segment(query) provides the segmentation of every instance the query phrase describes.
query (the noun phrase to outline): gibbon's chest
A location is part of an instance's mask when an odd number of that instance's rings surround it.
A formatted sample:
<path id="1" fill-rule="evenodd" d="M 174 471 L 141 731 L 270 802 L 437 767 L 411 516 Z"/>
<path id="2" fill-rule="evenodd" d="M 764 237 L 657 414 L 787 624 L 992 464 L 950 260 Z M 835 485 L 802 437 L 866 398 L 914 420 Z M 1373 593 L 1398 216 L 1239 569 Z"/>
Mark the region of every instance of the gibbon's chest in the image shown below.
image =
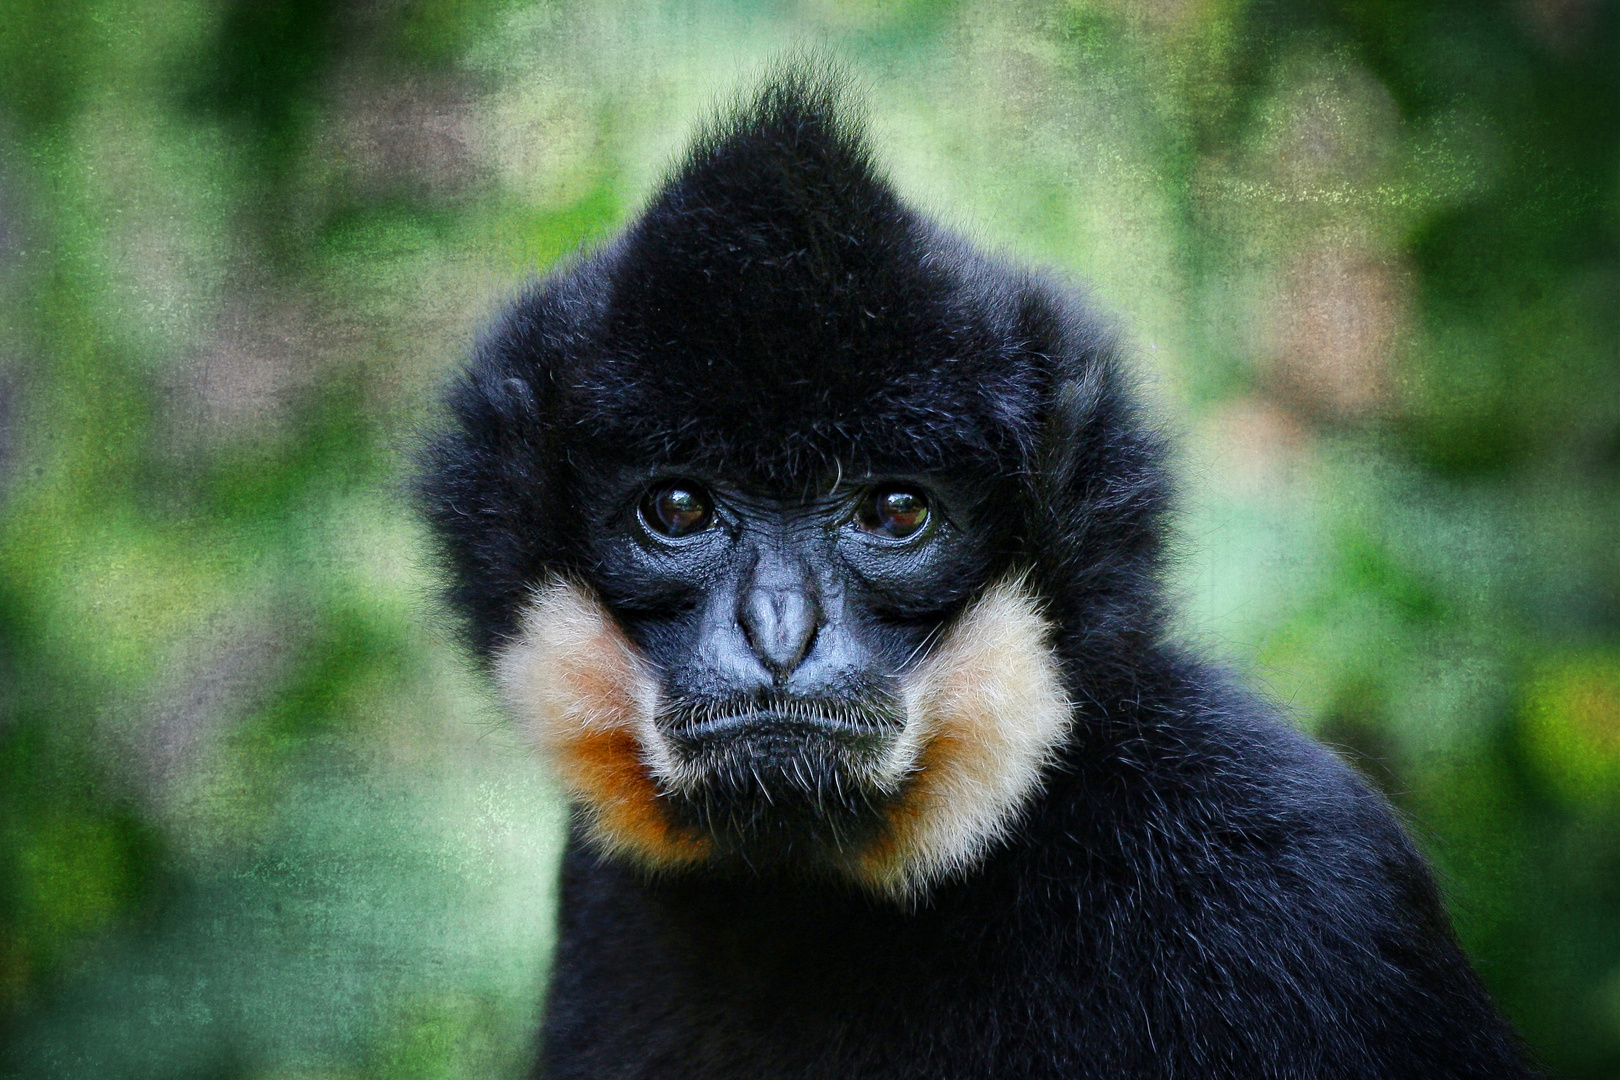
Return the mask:
<path id="1" fill-rule="evenodd" d="M 852 896 L 795 897 L 746 893 L 726 902 L 719 887 L 651 888 L 575 846 L 565 868 L 559 941 L 548 1004 L 542 1076 L 736 1077 L 741 1076 L 867 1077 L 1078 1076 L 1070 1047 L 1087 1021 L 1077 993 L 1087 986 L 1077 934 L 1054 934 L 1051 918 L 1037 940 L 1017 941 L 1012 909 L 909 913 Z"/>

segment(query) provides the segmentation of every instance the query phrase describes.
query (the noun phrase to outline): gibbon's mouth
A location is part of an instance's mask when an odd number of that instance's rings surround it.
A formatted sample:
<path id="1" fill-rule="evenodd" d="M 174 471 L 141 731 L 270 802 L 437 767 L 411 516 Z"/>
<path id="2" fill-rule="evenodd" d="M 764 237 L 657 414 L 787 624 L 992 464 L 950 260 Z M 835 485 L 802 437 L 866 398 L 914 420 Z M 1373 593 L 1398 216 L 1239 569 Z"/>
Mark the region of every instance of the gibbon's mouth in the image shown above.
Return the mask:
<path id="1" fill-rule="evenodd" d="M 676 705 L 659 716 L 659 737 L 666 750 L 655 773 L 668 812 L 682 825 L 696 830 L 720 850 L 742 853 L 756 865 L 777 858 L 804 858 L 813 852 L 839 850 L 882 829 L 881 808 L 897 794 L 899 778 L 888 765 L 905 726 L 903 710 L 882 701 L 855 706 L 792 699 Z"/>
<path id="2" fill-rule="evenodd" d="M 705 837 L 718 853 L 730 852 L 756 867 L 777 862 L 804 866 L 825 861 L 824 855 L 854 849 L 882 832 L 882 809 L 899 793 L 899 779 L 889 761 L 903 734 L 904 720 L 898 709 L 859 711 L 792 704 L 721 709 L 664 718 L 659 733 L 668 751 L 656 773 L 666 810 L 677 823 Z"/>
<path id="3" fill-rule="evenodd" d="M 881 703 L 855 708 L 840 703 L 837 707 L 815 702 L 787 701 L 676 708 L 663 712 L 656 725 L 669 754 L 660 779 L 669 788 L 691 792 L 710 785 L 721 775 L 738 772 L 769 792 L 781 786 L 818 788 L 822 785 L 864 787 L 871 798 L 891 790 L 899 777 L 888 776 L 885 764 L 906 726 L 900 707 Z"/>
<path id="4" fill-rule="evenodd" d="M 807 708 L 773 708 L 767 707 L 719 712 L 707 711 L 702 715 L 684 717 L 661 725 L 668 738 L 683 750 L 700 752 L 720 744 L 760 740 L 789 743 L 801 739 L 829 739 L 849 744 L 852 749 L 866 747 L 877 749 L 902 730 L 903 718 L 886 710 L 863 714 Z"/>

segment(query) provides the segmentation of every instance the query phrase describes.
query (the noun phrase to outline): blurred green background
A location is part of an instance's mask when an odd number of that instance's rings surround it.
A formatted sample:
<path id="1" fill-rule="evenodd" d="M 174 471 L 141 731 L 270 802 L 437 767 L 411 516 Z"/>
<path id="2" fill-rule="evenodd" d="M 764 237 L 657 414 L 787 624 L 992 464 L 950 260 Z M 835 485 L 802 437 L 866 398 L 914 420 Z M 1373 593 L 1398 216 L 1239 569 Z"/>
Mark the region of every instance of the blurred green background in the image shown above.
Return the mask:
<path id="1" fill-rule="evenodd" d="M 521 1073 L 539 1008 L 561 811 L 525 746 L 498 715 L 436 608 L 422 538 L 403 494 L 411 436 L 430 418 L 434 389 L 512 287 L 631 215 L 702 114 L 787 48 L 833 51 L 864 84 L 879 152 L 905 194 L 983 242 L 1085 280 L 1119 324 L 1179 442 L 1186 508 L 1178 572 L 1188 634 L 1241 668 L 1389 791 L 1441 871 L 1462 936 L 1503 1007 L 1558 1076 L 1620 1078 L 1620 13 L 1599 0 L 1154 0 L 675 3 L 506 0 L 5 0 L 0 5 L 0 1076 L 41 1077 L 488 1077 Z"/>

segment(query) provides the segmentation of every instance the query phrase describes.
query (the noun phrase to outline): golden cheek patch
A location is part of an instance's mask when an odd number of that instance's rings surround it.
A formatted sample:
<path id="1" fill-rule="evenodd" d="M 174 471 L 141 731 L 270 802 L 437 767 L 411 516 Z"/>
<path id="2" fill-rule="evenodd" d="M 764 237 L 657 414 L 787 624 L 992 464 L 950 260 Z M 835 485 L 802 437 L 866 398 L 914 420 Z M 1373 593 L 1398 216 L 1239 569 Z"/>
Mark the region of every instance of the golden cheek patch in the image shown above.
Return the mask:
<path id="1" fill-rule="evenodd" d="M 521 618 L 521 633 L 497 654 L 494 675 L 508 705 L 527 728 L 573 798 L 584 808 L 592 837 L 607 852 L 624 855 L 650 867 L 674 867 L 704 860 L 711 848 L 701 836 L 672 825 L 659 802 L 659 792 L 644 762 L 658 699 L 658 682 L 593 592 L 574 582 L 556 581 L 537 591 Z"/>
<path id="2" fill-rule="evenodd" d="M 1049 641 L 1050 628 L 1021 578 L 1011 576 L 991 587 L 958 617 L 934 651 L 904 680 L 905 726 L 884 769 L 905 775 L 901 796 L 889 810 L 887 836 L 856 856 L 850 871 L 869 886 L 896 895 L 914 894 L 930 883 L 973 866 L 994 842 L 1005 836 L 1040 783 L 1041 774 L 1068 733 L 1072 712 Z"/>
<path id="3" fill-rule="evenodd" d="M 1017 577 L 992 586 L 960 615 L 926 659 L 904 681 L 905 728 L 866 780 L 877 788 L 898 793 L 886 812 L 888 828 L 877 841 L 835 859 L 843 872 L 872 890 L 902 897 L 974 864 L 1013 824 L 1040 782 L 1041 772 L 1067 733 L 1071 712 L 1038 603 Z M 603 848 L 654 869 L 701 863 L 714 853 L 704 836 L 672 824 L 663 809 L 655 776 L 670 776 L 672 750 L 657 730 L 658 681 L 591 590 L 574 582 L 558 581 L 538 590 L 521 618 L 521 633 L 496 656 L 496 677 L 507 701 L 585 812 L 592 836 Z"/>

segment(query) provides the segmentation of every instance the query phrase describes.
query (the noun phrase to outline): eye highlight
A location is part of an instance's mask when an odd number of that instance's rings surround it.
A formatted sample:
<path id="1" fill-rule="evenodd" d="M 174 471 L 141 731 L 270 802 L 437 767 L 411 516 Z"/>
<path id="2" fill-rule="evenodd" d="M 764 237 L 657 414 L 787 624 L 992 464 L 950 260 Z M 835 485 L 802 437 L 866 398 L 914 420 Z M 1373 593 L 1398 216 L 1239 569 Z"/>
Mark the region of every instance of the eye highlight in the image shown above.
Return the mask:
<path id="1" fill-rule="evenodd" d="M 654 533 L 669 538 L 677 538 L 693 534 L 707 527 L 713 519 L 711 501 L 707 493 L 701 486 L 688 481 L 671 481 L 652 489 L 644 496 L 640 506 L 640 516 L 645 526 Z"/>
<path id="2" fill-rule="evenodd" d="M 917 489 L 896 486 L 875 488 L 862 502 L 857 512 L 856 520 L 862 531 L 889 539 L 900 540 L 916 535 L 926 526 L 930 513 L 927 496 Z"/>

